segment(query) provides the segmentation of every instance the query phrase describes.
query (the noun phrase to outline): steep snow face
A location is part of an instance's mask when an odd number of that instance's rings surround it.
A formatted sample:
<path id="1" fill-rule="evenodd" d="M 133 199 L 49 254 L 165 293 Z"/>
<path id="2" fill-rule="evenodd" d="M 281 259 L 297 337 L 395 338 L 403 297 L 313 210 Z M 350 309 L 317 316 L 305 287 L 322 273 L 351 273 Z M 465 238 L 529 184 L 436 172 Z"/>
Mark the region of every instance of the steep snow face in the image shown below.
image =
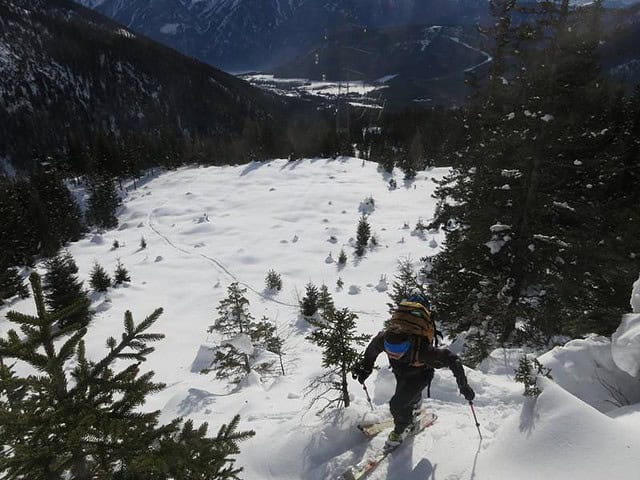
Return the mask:
<path id="1" fill-rule="evenodd" d="M 615 362 L 618 367 L 632 376 L 640 378 L 640 278 L 634 284 L 630 302 L 634 314 L 626 315 L 618 328 L 612 337 L 612 355 Z"/>
<path id="2" fill-rule="evenodd" d="M 612 355 L 611 339 L 605 337 L 597 336 L 591 336 L 585 339 L 572 340 L 563 346 L 555 348 L 538 359 L 542 364 L 551 369 L 551 375 L 555 381 L 569 392 L 602 412 L 608 412 L 623 405 L 640 401 L 640 382 L 636 381 L 630 374 L 618 367 Z"/>
<path id="3" fill-rule="evenodd" d="M 622 322 L 612 337 L 612 355 L 615 362 L 618 367 L 632 376 L 640 378 L 640 314 L 632 314 L 624 317 Z"/>
<path id="4" fill-rule="evenodd" d="M 524 406 L 520 415 L 509 418 L 501 428 L 491 448 L 486 451 L 479 450 L 479 466 L 474 478 L 497 480 L 513 480 L 568 479 L 593 480 L 606 478 L 630 480 L 636 478 L 640 467 L 640 458 L 637 453 L 640 448 L 640 435 L 635 427 L 624 425 L 602 414 L 550 381 L 542 381 L 543 393 L 535 400 L 528 401 Z"/>

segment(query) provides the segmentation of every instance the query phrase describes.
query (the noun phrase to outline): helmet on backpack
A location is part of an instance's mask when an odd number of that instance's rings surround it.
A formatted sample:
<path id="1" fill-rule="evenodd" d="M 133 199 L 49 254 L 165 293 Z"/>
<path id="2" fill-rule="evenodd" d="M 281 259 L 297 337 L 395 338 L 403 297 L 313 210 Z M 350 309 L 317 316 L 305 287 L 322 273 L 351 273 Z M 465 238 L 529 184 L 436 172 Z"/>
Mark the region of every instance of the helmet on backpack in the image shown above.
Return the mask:
<path id="1" fill-rule="evenodd" d="M 388 330 L 395 332 L 426 337 L 428 344 L 433 344 L 436 333 L 435 323 L 432 318 L 427 298 L 420 290 L 416 288 L 408 294 L 408 298 L 401 301 L 394 310 L 388 325 Z"/>
<path id="2" fill-rule="evenodd" d="M 414 303 L 418 303 L 422 305 L 425 309 L 430 310 L 430 303 L 426 296 L 418 288 L 414 288 L 408 296 L 407 301 Z"/>

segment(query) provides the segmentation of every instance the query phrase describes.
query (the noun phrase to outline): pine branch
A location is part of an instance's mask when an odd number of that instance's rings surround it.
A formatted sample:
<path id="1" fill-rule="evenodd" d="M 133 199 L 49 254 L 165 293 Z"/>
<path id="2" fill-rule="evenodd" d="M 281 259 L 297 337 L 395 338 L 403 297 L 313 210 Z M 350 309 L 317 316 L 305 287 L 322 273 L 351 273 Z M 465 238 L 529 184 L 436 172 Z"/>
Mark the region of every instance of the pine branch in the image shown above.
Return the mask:
<path id="1" fill-rule="evenodd" d="M 89 374 L 83 383 L 75 388 L 84 388 L 85 384 L 92 381 L 103 373 L 116 359 L 135 360 L 141 362 L 146 360 L 146 354 L 151 353 L 154 349 L 145 349 L 138 353 L 128 353 L 123 350 L 129 348 L 132 342 L 136 342 L 139 338 L 138 336 L 152 325 L 159 317 L 163 313 L 163 308 L 158 308 L 137 327 L 134 324 L 131 312 L 126 310 L 124 322 L 125 331 L 122 335 L 122 339 L 119 344 L 114 338 L 110 337 L 107 341 L 107 345 L 111 350 L 105 358 L 93 366 Z M 163 334 L 146 334 L 154 336 L 154 341 L 165 337 Z"/>

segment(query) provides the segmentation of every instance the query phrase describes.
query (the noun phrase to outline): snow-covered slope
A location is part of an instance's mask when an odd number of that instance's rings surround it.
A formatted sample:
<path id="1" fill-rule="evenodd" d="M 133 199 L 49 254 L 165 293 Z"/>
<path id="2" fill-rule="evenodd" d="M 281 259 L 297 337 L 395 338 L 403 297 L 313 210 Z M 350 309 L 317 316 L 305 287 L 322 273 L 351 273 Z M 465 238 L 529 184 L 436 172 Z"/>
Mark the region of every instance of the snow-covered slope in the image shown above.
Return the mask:
<path id="1" fill-rule="evenodd" d="M 637 428 L 619 423 L 595 410 L 550 381 L 544 381 L 544 390 L 537 400 L 530 400 L 523 407 L 521 414 L 508 419 L 501 428 L 494 442 L 479 463 L 477 478 L 496 480 L 575 479 L 583 480 L 608 478 L 613 479 L 630 479 L 637 478 L 640 461 L 637 453 L 640 446 L 640 433 Z"/>
<path id="2" fill-rule="evenodd" d="M 69 246 L 86 281 L 94 259 L 112 272 L 118 257 L 131 273 L 131 285 L 92 297 L 96 314 L 86 339 L 88 355 L 95 359 L 105 351 L 105 338 L 120 333 L 124 311 L 130 309 L 138 322 L 160 305 L 166 309 L 154 330 L 168 335 L 146 364 L 168 388 L 150 398 L 146 409 L 161 409 L 164 421 L 179 415 L 210 423 L 213 432 L 236 413 L 242 414 L 240 429 L 255 429 L 256 436 L 242 444 L 238 464 L 245 467 L 242 477 L 249 480 L 331 479 L 384 440 L 384 434 L 369 444 L 353 426 L 359 419 L 384 416 L 395 383 L 384 358 L 377 359 L 380 369 L 367 381 L 374 407 L 372 412 L 358 383 L 351 383 L 352 407 L 318 416 L 302 393 L 312 378 L 321 371 L 320 351 L 305 340 L 307 325 L 299 318 L 297 303 L 308 281 L 329 286 L 337 306 L 357 312 L 359 332 L 376 333 L 387 317 L 387 293 L 400 258 L 435 254 L 443 241 L 442 231 L 419 234 L 413 230 L 419 219 L 427 224 L 434 207 L 432 179 L 442 178 L 445 168 L 419 173 L 415 181 L 405 183 L 398 171 L 394 175 L 399 187 L 390 191 L 387 175 L 368 162 L 350 158 L 315 159 L 290 162 L 281 160 L 238 166 L 181 169 L 150 178 L 138 189 L 130 192 L 119 214 L 120 226 L 116 230 L 95 234 Z M 639 398 L 628 399 L 637 404 L 603 414 L 549 381 L 537 402 L 525 402 L 521 386 L 513 381 L 513 370 L 521 351 L 496 352 L 481 370 L 466 371 L 477 396 L 475 403 L 483 439 L 481 443 L 469 407 L 459 394 L 451 373 L 438 370 L 427 405 L 440 416 L 436 424 L 405 445 L 371 476 L 372 480 L 474 479 L 479 480 L 522 479 L 636 480 L 640 465 L 640 417 Z M 265 315 L 286 334 L 285 376 L 262 378 L 251 374 L 237 391 L 198 370 L 207 363 L 216 340 L 205 332 L 216 316 L 216 308 L 231 281 L 238 281 L 248 289 L 249 308 L 256 320 Z M 371 196 L 375 202 L 368 220 L 380 244 L 356 262 L 351 245 L 364 201 Z M 276 296 L 265 292 L 264 277 L 270 268 L 281 274 L 284 288 Z M 0 308 L 0 334 L 11 328 L 3 315 L 8 308 L 33 313 L 30 298 Z M 350 260 L 341 270 L 334 261 L 343 247 Z M 581 361 L 579 348 L 564 359 Z M 337 278 L 344 280 L 344 289 L 336 290 Z M 139 247 L 143 235 L 147 243 L 146 250 Z M 121 247 L 111 248 L 116 239 Z"/>

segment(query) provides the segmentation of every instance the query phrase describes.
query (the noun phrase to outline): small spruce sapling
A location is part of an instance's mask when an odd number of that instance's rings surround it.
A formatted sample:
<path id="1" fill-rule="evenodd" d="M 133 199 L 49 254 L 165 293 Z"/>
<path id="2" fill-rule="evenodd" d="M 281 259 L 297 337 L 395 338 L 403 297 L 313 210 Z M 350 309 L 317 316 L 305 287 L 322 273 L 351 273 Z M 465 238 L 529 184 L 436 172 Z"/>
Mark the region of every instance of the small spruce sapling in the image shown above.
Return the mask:
<path id="1" fill-rule="evenodd" d="M 301 312 L 303 316 L 308 318 L 313 316 L 317 312 L 318 308 L 319 293 L 317 287 L 313 283 L 309 282 L 305 287 L 306 291 L 305 295 L 302 300 L 300 304 Z"/>
<path id="2" fill-rule="evenodd" d="M 89 282 L 92 289 L 96 292 L 106 292 L 111 285 L 111 279 L 108 274 L 102 266 L 95 260 L 92 270 L 90 274 L 90 280 Z"/>
<path id="3" fill-rule="evenodd" d="M 318 300 L 318 308 L 322 315 L 326 315 L 336 308 L 335 307 L 333 299 L 326 285 L 322 283 L 320 290 Z"/>
<path id="4" fill-rule="evenodd" d="M 518 367 L 515 371 L 515 375 L 514 380 L 519 383 L 523 383 L 524 387 L 523 396 L 537 397 L 542 392 L 536 383 L 539 376 L 543 376 L 547 378 L 552 378 L 550 374 L 551 369 L 544 366 L 536 359 L 530 359 L 524 354 L 520 359 Z"/>
<path id="5" fill-rule="evenodd" d="M 344 250 L 345 249 L 341 249 L 338 259 L 338 265 L 340 266 L 344 266 L 347 262 L 347 256 Z"/>
<path id="6" fill-rule="evenodd" d="M 362 257 L 369 241 L 371 233 L 371 229 L 369 224 L 367 220 L 367 216 L 363 213 L 361 216 L 358 224 L 356 242 L 356 247 L 355 252 L 357 256 Z"/>
<path id="7" fill-rule="evenodd" d="M 350 404 L 350 398 L 348 388 L 348 377 L 359 356 L 357 347 L 365 345 L 370 335 L 357 335 L 355 331 L 357 315 L 346 308 L 338 310 L 334 308 L 324 313 L 320 321 L 311 319 L 310 323 L 317 328 L 306 338 L 323 349 L 322 364 L 325 370 L 323 374 L 315 378 L 305 390 L 305 396 L 313 396 L 311 404 L 321 401 L 325 403 L 320 412 L 324 411 L 328 408 L 344 406 L 346 409 Z"/>
<path id="8" fill-rule="evenodd" d="M 265 280 L 267 290 L 279 292 L 282 288 L 282 280 L 280 275 L 274 269 L 270 269 L 267 274 Z"/>
<path id="9" fill-rule="evenodd" d="M 397 272 L 394 276 L 394 280 L 392 283 L 392 289 L 389 295 L 392 301 L 389 305 L 391 311 L 392 309 L 403 300 L 407 299 L 412 291 L 416 288 L 420 289 L 417 279 L 417 276 L 414 265 L 410 258 L 404 258 L 399 260 L 398 259 Z"/>
<path id="10" fill-rule="evenodd" d="M 118 259 L 116 267 L 114 274 L 114 286 L 122 285 L 126 282 L 132 282 L 128 271 L 122 263 L 121 263 L 120 259 Z"/>
<path id="11" fill-rule="evenodd" d="M 254 352 L 254 345 L 242 345 L 249 348 L 238 348 L 242 342 L 238 342 L 238 346 L 230 340 L 239 339 L 243 335 L 250 335 L 253 318 L 248 309 L 249 301 L 245 296 L 247 289 L 240 287 L 239 282 L 233 282 L 227 289 L 227 297 L 221 300 L 217 308 L 218 316 L 214 324 L 208 328 L 208 333 L 217 332 L 223 336 L 220 346 L 216 352 L 214 360 L 210 368 L 203 370 L 204 374 L 212 370 L 216 371 L 216 378 L 228 379 L 233 383 L 238 383 L 251 372 L 251 362 Z"/>
<path id="12" fill-rule="evenodd" d="M 240 287 L 238 283 L 234 281 L 227 289 L 228 297 L 220 301 L 218 308 L 218 317 L 213 325 L 208 328 L 209 333 L 216 332 L 223 336 L 211 367 L 201 373 L 207 373 L 212 370 L 216 370 L 216 377 L 229 380 L 233 383 L 238 383 L 253 370 L 262 376 L 273 372 L 273 361 L 258 361 L 264 351 L 276 354 L 280 359 L 281 369 L 284 373 L 284 366 L 282 360 L 282 350 L 283 342 L 277 334 L 276 327 L 265 317 L 259 322 L 254 322 L 253 317 L 248 310 L 249 302 L 245 295 L 247 289 Z"/>

